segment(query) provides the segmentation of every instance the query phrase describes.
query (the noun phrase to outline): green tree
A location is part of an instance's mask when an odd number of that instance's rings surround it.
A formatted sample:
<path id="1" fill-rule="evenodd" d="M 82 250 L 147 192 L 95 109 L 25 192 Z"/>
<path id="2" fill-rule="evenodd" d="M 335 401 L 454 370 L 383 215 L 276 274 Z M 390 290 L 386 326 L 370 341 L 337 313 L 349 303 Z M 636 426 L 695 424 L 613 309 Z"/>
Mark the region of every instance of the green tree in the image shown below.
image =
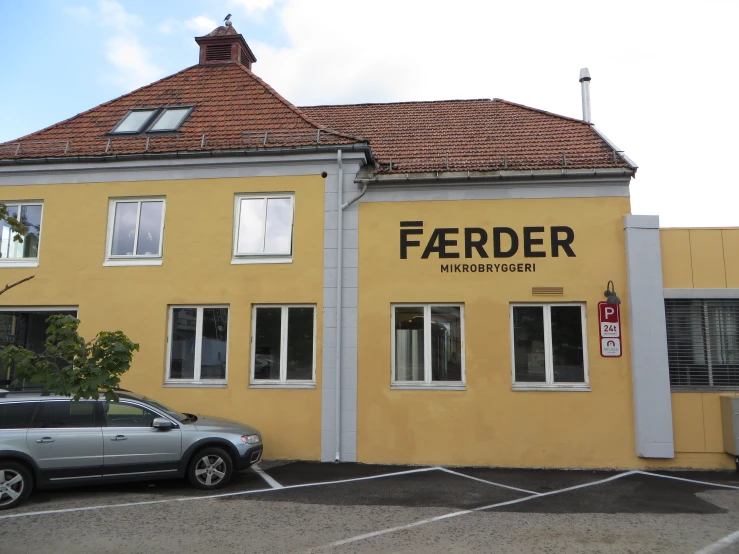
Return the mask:
<path id="1" fill-rule="evenodd" d="M 4 347 L 0 353 L 0 364 L 14 372 L 18 381 L 26 381 L 40 385 L 44 392 L 54 390 L 58 395 L 71 396 L 76 400 L 98 398 L 101 390 L 108 401 L 118 401 L 118 396 L 114 390 L 120 385 L 120 376 L 130 368 L 133 352 L 139 350 L 139 345 L 133 342 L 121 331 L 98 333 L 92 341 L 87 342 L 78 334 L 80 320 L 70 315 L 55 315 L 48 318 L 44 351 L 38 354 L 24 348 L 11 345 Z"/>
<path id="2" fill-rule="evenodd" d="M 23 243 L 23 238 L 27 233 L 28 230 L 25 224 L 14 216 L 11 215 L 6 205 L 0 202 L 0 226 L 4 222 L 9 227 L 13 237 L 13 241 L 16 242 Z M 4 288 L 0 290 L 0 294 L 4 293 L 8 290 L 22 283 L 34 278 L 34 276 L 30 276 L 11 284 L 7 284 Z M 1 251 L 0 256 L 2 256 Z"/>

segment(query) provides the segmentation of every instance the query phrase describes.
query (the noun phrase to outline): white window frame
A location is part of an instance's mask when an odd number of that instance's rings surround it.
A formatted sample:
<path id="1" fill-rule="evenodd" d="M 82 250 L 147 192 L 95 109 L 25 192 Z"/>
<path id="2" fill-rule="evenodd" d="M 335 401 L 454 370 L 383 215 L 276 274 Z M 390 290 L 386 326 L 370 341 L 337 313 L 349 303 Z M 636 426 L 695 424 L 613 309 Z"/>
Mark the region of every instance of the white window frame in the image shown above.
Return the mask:
<path id="1" fill-rule="evenodd" d="M 398 389 L 460 390 L 466 390 L 466 356 L 465 333 L 465 308 L 463 303 L 393 303 L 391 307 L 391 388 Z M 461 368 L 461 381 L 432 381 L 431 325 L 431 311 L 432 307 L 455 307 L 460 309 L 460 322 L 461 344 L 460 360 Z M 396 380 L 396 308 L 412 308 L 423 308 L 424 326 L 424 381 L 404 381 Z"/>
<path id="2" fill-rule="evenodd" d="M 511 359 L 511 369 L 512 389 L 528 391 L 535 390 L 555 390 L 590 391 L 587 334 L 586 304 L 581 302 L 564 302 L 562 303 L 511 303 L 509 307 Z M 583 350 L 584 382 L 554 382 L 551 323 L 551 307 L 579 307 L 581 312 L 581 326 Z M 544 314 L 545 373 L 546 378 L 545 382 L 517 382 L 515 372 L 514 313 L 514 309 L 520 307 L 542 307 Z"/>
<path id="3" fill-rule="evenodd" d="M 163 257 L 163 248 L 166 214 L 166 197 L 162 196 L 150 196 L 146 197 L 124 197 L 110 198 L 109 205 L 106 246 L 106 255 L 104 266 L 156 265 L 162 265 Z M 138 237 L 140 224 L 141 210 L 141 204 L 144 202 L 159 202 L 163 202 L 159 250 L 156 255 L 140 255 L 136 254 L 126 255 L 112 255 L 112 248 L 116 206 L 119 203 L 137 203 L 137 220 L 134 238 L 134 253 L 138 245 Z"/>
<path id="4" fill-rule="evenodd" d="M 293 259 L 294 239 L 295 205 L 295 197 L 294 193 L 276 193 L 245 193 L 235 195 L 234 206 L 232 264 L 276 263 L 292 263 Z M 289 254 L 269 253 L 239 253 L 237 250 L 238 246 L 239 230 L 241 214 L 241 200 L 246 199 L 281 199 L 284 198 L 291 199 L 292 217 L 290 233 L 290 237 L 291 245 Z M 265 214 L 265 239 L 266 237 L 266 231 L 267 219 Z"/>
<path id="5" fill-rule="evenodd" d="M 229 305 L 219 304 L 214 304 L 210 305 L 170 305 L 168 312 L 168 324 L 166 371 L 165 382 L 165 386 L 226 386 L 228 379 L 228 366 L 231 332 L 230 328 L 231 322 L 231 313 Z M 203 310 L 210 308 L 223 308 L 227 309 L 228 313 L 226 349 L 226 360 L 225 375 L 223 379 L 201 379 L 202 333 L 203 335 Z M 173 310 L 181 308 L 186 308 L 196 309 L 196 322 L 194 372 L 193 379 L 177 379 L 170 378 L 171 364 L 172 335 L 173 331 Z"/>
<path id="6" fill-rule="evenodd" d="M 252 308 L 251 335 L 250 388 L 315 388 L 316 376 L 316 362 L 317 338 L 316 334 L 317 308 L 315 304 L 254 304 Z M 287 380 L 287 369 L 288 312 L 291 308 L 311 308 L 313 312 L 313 343 L 312 366 L 312 378 L 308 380 Z M 257 310 L 264 308 L 281 308 L 280 349 L 280 379 L 255 379 L 255 360 L 257 317 Z"/>
<path id="7" fill-rule="evenodd" d="M 41 250 L 42 236 L 42 232 L 40 229 L 38 244 L 38 256 L 34 258 L 12 258 L 0 257 L 0 267 L 25 268 L 33 268 L 38 267 Z M 7 206 L 18 206 L 19 217 L 22 206 L 41 206 L 41 213 L 39 227 L 43 230 L 44 201 L 39 200 L 10 200 L 1 202 Z M 11 236 L 11 242 L 13 237 Z"/>

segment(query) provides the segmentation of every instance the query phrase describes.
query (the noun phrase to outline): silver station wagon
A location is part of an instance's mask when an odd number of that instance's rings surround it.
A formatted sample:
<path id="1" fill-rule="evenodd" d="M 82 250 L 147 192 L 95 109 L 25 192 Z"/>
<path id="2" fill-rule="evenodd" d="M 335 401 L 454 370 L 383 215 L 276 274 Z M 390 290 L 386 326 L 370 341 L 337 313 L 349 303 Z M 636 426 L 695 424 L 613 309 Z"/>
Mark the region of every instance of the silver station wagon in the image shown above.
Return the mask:
<path id="1" fill-rule="evenodd" d="M 11 509 L 23 502 L 35 487 L 39 489 L 68 485 L 187 477 L 194 487 L 206 490 L 217 489 L 228 483 L 234 471 L 246 469 L 260 460 L 263 448 L 260 432 L 246 424 L 219 418 L 177 412 L 147 397 L 129 392 L 119 392 L 119 402 L 108 402 L 104 399 L 74 401 L 67 397 L 26 393 L 10 393 L 0 390 L 0 509 Z"/>

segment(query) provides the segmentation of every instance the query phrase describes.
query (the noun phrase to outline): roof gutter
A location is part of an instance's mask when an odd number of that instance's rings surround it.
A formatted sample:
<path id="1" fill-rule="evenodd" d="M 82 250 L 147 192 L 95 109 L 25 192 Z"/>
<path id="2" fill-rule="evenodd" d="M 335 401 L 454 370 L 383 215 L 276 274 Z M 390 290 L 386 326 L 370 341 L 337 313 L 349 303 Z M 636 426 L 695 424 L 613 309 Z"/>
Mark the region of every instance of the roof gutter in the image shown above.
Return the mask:
<path id="1" fill-rule="evenodd" d="M 505 181 L 569 179 L 578 179 L 583 180 L 595 178 L 632 178 L 635 174 L 635 168 L 597 168 L 593 169 L 530 170 L 526 171 L 460 171 L 382 174 L 356 178 L 355 182 L 359 184 L 425 184 L 444 183 L 464 181 L 483 184 L 492 181 Z"/>
<path id="2" fill-rule="evenodd" d="M 0 159 L 0 168 L 4 166 L 21 166 L 66 163 L 101 163 L 121 161 L 152 160 L 209 158 L 218 157 L 234 157 L 260 155 L 258 156 L 272 155 L 276 156 L 307 152 L 314 153 L 335 153 L 338 149 L 347 152 L 362 152 L 366 154 L 369 160 L 373 160 L 371 149 L 368 143 L 355 143 L 355 144 L 314 147 L 310 146 L 244 149 L 234 150 L 189 151 L 156 153 L 119 154 L 100 156 L 74 156 L 31 158 L 8 158 Z"/>

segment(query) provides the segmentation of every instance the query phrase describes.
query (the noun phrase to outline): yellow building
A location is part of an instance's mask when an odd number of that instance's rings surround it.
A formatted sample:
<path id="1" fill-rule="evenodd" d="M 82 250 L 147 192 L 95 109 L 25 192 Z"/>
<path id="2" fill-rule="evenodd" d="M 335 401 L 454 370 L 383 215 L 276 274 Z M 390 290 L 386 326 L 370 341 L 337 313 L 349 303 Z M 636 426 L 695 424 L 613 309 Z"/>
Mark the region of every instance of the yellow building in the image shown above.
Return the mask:
<path id="1" fill-rule="evenodd" d="M 414 464 L 605 468 L 654 467 L 731 468 L 735 462 L 723 449 L 719 397 L 739 391 L 739 230 L 660 229 L 657 217 L 631 215 L 628 187 L 637 166 L 589 123 L 499 100 L 295 107 L 250 71 L 256 57 L 231 25 L 199 39 L 200 63 L 44 130 L 0 146 L 0 200 L 29 225 L 29 237 L 19 246 L 3 228 L 0 270 L 9 284 L 31 275 L 35 277 L 0 296 L 0 341 L 39 349 L 50 313 L 77 313 L 84 336 L 118 328 L 142 346 L 122 384 L 180 409 L 245 420 L 263 431 L 267 458 Z"/>

